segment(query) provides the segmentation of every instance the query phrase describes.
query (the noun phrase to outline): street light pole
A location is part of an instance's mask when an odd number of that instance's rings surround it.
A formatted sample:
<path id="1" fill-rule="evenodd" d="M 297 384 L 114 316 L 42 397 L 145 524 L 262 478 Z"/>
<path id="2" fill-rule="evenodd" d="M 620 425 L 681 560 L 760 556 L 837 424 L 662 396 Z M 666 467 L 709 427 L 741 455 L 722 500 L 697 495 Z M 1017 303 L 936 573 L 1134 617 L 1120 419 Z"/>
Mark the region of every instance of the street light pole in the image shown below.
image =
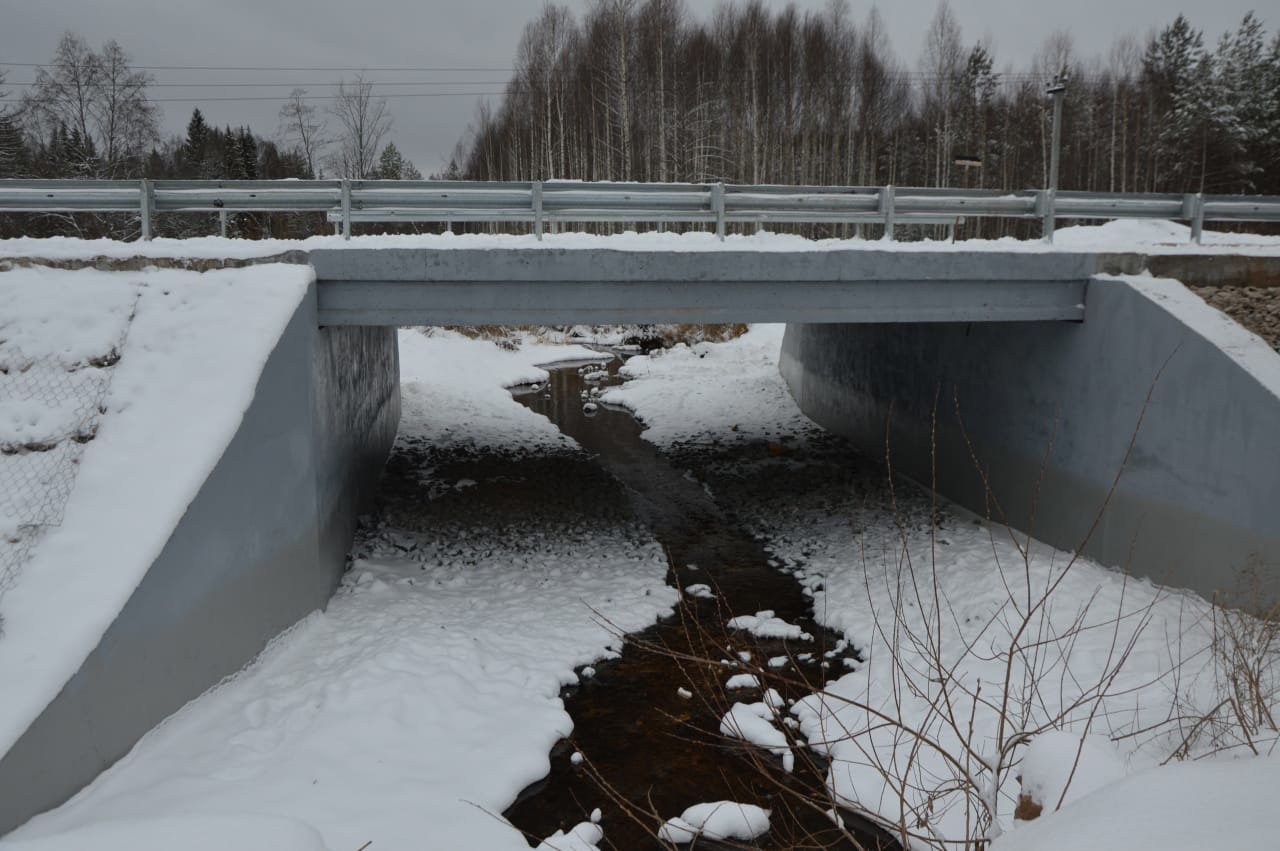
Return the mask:
<path id="1" fill-rule="evenodd" d="M 1044 218 L 1044 241 L 1052 243 L 1055 225 L 1056 192 L 1058 188 L 1062 106 L 1066 88 L 1066 75 L 1064 69 L 1046 89 L 1046 93 L 1053 98 L 1053 118 L 1050 168 Z"/>

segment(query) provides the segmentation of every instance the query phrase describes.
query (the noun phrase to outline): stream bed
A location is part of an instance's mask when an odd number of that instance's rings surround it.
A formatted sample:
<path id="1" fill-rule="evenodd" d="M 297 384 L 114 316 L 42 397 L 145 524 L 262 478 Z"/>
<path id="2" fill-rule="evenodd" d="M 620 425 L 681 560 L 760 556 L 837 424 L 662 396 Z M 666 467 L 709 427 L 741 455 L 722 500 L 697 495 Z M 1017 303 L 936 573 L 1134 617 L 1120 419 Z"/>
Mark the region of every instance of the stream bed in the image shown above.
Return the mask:
<path id="1" fill-rule="evenodd" d="M 601 806 L 606 847 L 629 849 L 668 847 L 653 837 L 664 821 L 697 803 L 727 800 L 759 805 L 771 812 L 771 830 L 750 848 L 857 848 L 813 802 L 824 800 L 826 762 L 790 734 L 795 769 L 784 771 L 780 757 L 721 734 L 721 719 L 734 703 L 757 703 L 765 697 L 759 688 L 724 688 L 735 673 L 776 669 L 791 676 L 768 681 L 790 703 L 859 664 L 857 649 L 813 621 L 811 600 L 737 516 L 802 494 L 829 507 L 867 465 L 835 438 L 812 437 L 795 446 L 783 442 L 710 444 L 666 455 L 640 437 L 642 426 L 629 412 L 598 402 L 599 389 L 617 382 L 618 358 L 591 364 L 556 365 L 547 383 L 512 389 L 515 399 L 548 418 L 592 456 L 596 465 L 622 486 L 627 514 L 647 527 L 668 554 L 670 585 L 689 590 L 675 615 L 621 641 L 621 655 L 580 672 L 581 684 L 564 689 L 562 697 L 575 725 L 571 739 L 562 740 L 552 752 L 550 775 L 526 789 L 504 815 L 531 838 L 573 828 L 594 806 Z M 728 626 L 733 617 L 764 612 L 801 629 L 805 638 L 762 638 Z M 850 813 L 842 813 L 848 833 L 865 849 L 896 847 L 891 838 Z M 701 838 L 697 847 L 743 847 L 737 844 L 718 846 Z"/>

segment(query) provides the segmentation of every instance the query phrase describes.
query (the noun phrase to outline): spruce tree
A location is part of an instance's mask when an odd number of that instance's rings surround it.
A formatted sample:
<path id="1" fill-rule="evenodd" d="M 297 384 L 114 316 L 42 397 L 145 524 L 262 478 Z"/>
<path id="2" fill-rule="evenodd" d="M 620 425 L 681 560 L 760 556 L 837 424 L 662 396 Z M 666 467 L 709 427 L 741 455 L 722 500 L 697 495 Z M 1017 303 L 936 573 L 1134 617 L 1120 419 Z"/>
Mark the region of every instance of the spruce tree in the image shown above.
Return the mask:
<path id="1" fill-rule="evenodd" d="M 376 179 L 395 180 L 402 179 L 406 162 L 393 141 L 388 143 L 381 152 L 377 169 L 372 176 Z"/>
<path id="2" fill-rule="evenodd" d="M 248 178 L 244 168 L 244 161 L 241 155 L 238 134 L 228 126 L 223 133 L 222 140 L 223 144 L 222 153 L 222 178 L 229 180 L 240 180 Z"/>
<path id="3" fill-rule="evenodd" d="M 259 174 L 258 149 L 256 140 L 248 127 L 242 127 L 237 133 L 235 148 L 240 161 L 240 171 L 242 178 L 252 180 L 258 178 Z"/>
<path id="4" fill-rule="evenodd" d="M 209 134 L 209 129 L 200 110 L 195 108 L 187 126 L 187 137 L 182 149 L 182 155 L 186 162 L 186 177 L 197 179 L 206 177 L 206 160 L 208 152 Z"/>

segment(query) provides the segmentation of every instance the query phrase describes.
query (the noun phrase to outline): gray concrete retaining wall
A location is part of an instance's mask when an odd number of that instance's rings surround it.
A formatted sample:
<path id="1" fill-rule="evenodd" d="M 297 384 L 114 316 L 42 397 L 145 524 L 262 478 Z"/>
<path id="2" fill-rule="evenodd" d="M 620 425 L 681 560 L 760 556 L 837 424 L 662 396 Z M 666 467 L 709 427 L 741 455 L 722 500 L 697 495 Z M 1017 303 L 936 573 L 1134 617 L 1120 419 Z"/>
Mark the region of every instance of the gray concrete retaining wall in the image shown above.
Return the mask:
<path id="1" fill-rule="evenodd" d="M 801 408 L 819 424 L 850 437 L 869 454 L 883 458 L 888 437 L 895 469 L 925 484 L 930 480 L 931 417 L 937 408 L 937 487 L 940 493 L 984 515 L 1000 518 L 1059 548 L 1082 550 L 1098 561 L 1207 595 L 1237 589 L 1241 567 L 1259 566 L 1272 600 L 1280 597 L 1280 364 L 1262 343 L 1245 347 L 1262 372 L 1247 367 L 1236 348 L 1243 332 L 1211 333 L 1226 323 L 1205 306 L 1187 305 L 1188 292 L 1174 281 L 1159 282 L 1189 310 L 1200 310 L 1211 332 L 1196 331 L 1162 301 L 1125 280 L 1097 278 L 1088 285 L 1084 323 L 901 325 L 790 325 L 785 338 L 781 370 Z M 1096 529 L 1089 533 L 1123 464 L 1124 470 Z M 966 443 L 966 435 L 989 482 L 994 507 Z M 1134 438 L 1149 390 L 1152 398 Z"/>
<path id="2" fill-rule="evenodd" d="M 251 660 L 269 640 L 313 610 L 324 608 L 342 572 L 360 507 L 372 494 L 399 423 L 399 356 L 394 328 L 317 328 L 316 289 L 312 286 L 268 359 L 238 431 L 139 587 L 76 675 L 0 761 L 0 836 L 39 812 L 63 802 L 126 753 L 151 727 Z"/>

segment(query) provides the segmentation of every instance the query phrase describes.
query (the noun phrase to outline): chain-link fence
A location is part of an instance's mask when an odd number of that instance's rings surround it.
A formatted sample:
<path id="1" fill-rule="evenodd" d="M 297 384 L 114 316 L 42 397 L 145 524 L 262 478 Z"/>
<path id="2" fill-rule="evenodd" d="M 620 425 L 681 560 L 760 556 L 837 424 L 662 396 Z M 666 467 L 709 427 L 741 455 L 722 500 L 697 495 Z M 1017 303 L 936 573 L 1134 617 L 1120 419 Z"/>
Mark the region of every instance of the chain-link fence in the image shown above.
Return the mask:
<path id="1" fill-rule="evenodd" d="M 97 432 L 114 368 L 124 343 L 123 335 L 111 349 L 91 358 L 70 362 L 57 352 L 32 356 L 0 339 L 0 598 L 13 584 L 47 529 L 60 525 L 77 476 L 81 454 Z M 0 611 L 0 630 L 4 613 Z"/>

